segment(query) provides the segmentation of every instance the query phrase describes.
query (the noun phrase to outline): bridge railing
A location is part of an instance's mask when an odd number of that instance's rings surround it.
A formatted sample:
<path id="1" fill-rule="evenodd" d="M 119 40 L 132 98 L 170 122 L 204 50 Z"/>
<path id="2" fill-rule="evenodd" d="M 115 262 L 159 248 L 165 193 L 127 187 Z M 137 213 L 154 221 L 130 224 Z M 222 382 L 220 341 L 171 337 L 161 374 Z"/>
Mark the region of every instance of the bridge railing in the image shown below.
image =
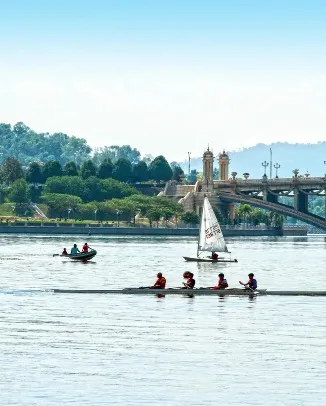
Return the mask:
<path id="1" fill-rule="evenodd" d="M 243 178 L 230 179 L 226 181 L 222 181 L 220 180 L 214 181 L 215 184 L 223 186 L 230 186 L 235 183 L 243 185 L 268 184 L 278 185 L 295 183 L 313 184 L 314 183 L 322 184 L 326 184 L 326 177 L 296 177 L 298 178 L 293 177 L 291 178 L 283 178 L 263 179 L 241 179 Z"/>

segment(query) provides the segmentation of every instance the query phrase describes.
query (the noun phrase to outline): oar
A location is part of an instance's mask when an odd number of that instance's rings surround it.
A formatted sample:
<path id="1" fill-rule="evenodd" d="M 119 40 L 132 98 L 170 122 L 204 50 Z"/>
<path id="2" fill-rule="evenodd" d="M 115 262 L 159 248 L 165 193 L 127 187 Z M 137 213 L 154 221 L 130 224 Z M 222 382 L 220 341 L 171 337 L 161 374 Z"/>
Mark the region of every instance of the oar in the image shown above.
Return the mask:
<path id="1" fill-rule="evenodd" d="M 60 256 L 60 254 L 53 254 L 53 257 L 58 256 Z"/>

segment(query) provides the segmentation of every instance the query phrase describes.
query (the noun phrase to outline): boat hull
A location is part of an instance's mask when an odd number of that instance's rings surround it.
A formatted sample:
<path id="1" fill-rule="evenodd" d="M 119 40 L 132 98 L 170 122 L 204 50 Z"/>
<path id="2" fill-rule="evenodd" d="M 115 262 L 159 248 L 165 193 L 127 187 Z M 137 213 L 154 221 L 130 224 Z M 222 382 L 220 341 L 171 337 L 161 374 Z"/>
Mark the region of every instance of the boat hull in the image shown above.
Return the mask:
<path id="1" fill-rule="evenodd" d="M 66 257 L 73 260 L 86 261 L 92 259 L 97 253 L 97 251 L 95 250 L 93 250 L 86 253 L 80 252 L 82 253 L 74 254 L 70 254 L 64 256 Z"/>
<path id="2" fill-rule="evenodd" d="M 257 295 L 264 295 L 268 294 L 265 289 L 254 291 L 247 289 L 241 289 L 235 288 L 233 289 L 215 290 L 209 288 L 187 289 L 161 289 L 139 288 L 126 288 L 128 289 L 116 290 L 108 290 L 102 289 L 98 290 L 70 289 L 53 289 L 54 293 L 67 293 L 99 294 L 121 294 L 134 295 L 132 294 L 149 295 L 197 295 L 223 296 L 228 295 L 244 296 Z"/>
<path id="3" fill-rule="evenodd" d="M 217 263 L 233 262 L 237 263 L 238 262 L 237 259 L 219 259 L 215 260 L 207 258 L 189 257 L 184 256 L 185 261 L 190 262 L 200 262 Z"/>

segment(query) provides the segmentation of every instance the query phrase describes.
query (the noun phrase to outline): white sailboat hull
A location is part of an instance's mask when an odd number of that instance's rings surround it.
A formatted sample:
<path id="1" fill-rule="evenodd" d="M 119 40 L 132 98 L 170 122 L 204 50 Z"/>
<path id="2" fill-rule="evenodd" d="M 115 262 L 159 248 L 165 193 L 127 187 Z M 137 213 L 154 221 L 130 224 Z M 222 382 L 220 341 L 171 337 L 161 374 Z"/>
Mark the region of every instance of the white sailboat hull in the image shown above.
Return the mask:
<path id="1" fill-rule="evenodd" d="M 185 261 L 190 262 L 201 262 L 216 263 L 220 263 L 233 262 L 237 263 L 238 262 L 237 259 L 219 259 L 215 260 L 207 258 L 189 257 L 184 256 Z"/>

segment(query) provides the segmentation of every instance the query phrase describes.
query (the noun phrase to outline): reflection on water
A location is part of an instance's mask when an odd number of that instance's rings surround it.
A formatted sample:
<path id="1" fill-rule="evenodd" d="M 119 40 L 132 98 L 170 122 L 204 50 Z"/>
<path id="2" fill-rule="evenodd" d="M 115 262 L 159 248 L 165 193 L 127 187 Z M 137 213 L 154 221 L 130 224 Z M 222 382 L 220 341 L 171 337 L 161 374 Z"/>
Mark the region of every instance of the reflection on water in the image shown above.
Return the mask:
<path id="1" fill-rule="evenodd" d="M 195 254 L 197 241 L 193 238 L 127 237 L 88 237 L 88 241 L 99 253 L 92 261 L 86 264 L 51 256 L 70 244 L 69 237 L 1 236 L 0 337 L 1 364 L 0 375 L 0 405 L 7 405 L 169 405 L 321 405 L 325 403 L 325 321 L 324 312 L 326 297 L 247 297 L 192 296 L 190 292 L 182 296 L 97 295 L 53 294 L 52 288 L 106 289 L 148 285 L 154 282 L 159 271 L 165 276 L 169 287 L 181 286 L 183 271 L 188 270 L 195 274 L 196 286 L 211 286 L 216 283 L 218 273 L 223 270 L 231 287 L 238 287 L 238 281 L 245 278 L 249 272 L 254 272 L 260 287 L 271 289 L 299 289 L 307 286 L 306 272 L 309 268 L 309 289 L 325 289 L 325 241 L 323 236 L 303 239 L 297 238 L 229 239 L 228 244 L 240 262 L 231 264 L 185 263 L 181 256 Z M 80 244 L 85 237 L 73 239 Z"/>

